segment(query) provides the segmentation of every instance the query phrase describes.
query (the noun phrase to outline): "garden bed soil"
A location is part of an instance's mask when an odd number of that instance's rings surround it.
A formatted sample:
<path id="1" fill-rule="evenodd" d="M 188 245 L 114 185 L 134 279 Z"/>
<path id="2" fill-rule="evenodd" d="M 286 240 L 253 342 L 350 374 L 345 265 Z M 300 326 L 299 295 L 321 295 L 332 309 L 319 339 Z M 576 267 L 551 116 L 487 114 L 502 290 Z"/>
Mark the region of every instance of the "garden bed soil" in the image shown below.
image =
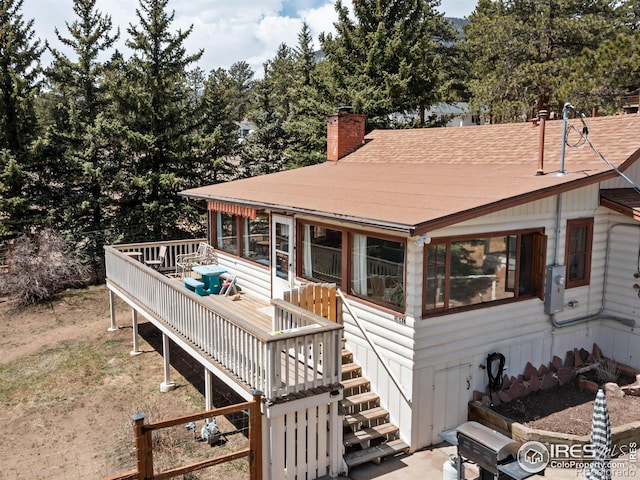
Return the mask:
<path id="1" fill-rule="evenodd" d="M 581 390 L 576 386 L 571 384 L 567 384 L 532 393 L 520 399 L 494 407 L 495 412 L 529 428 L 576 435 L 590 435 L 595 394 L 589 391 Z M 640 420 L 640 397 L 626 396 L 619 398 L 609 396 L 607 400 L 607 404 L 612 428 Z"/>

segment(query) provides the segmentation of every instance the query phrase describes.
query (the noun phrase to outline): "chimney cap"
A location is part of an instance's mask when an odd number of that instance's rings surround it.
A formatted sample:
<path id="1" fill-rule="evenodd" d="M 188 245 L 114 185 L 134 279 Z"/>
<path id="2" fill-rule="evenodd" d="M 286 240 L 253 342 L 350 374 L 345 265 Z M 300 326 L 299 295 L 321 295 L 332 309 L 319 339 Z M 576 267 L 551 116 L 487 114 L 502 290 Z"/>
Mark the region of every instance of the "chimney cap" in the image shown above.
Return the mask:
<path id="1" fill-rule="evenodd" d="M 338 113 L 342 114 L 345 113 L 352 113 L 354 108 L 353 106 L 347 105 L 339 105 L 337 109 L 338 109 Z"/>

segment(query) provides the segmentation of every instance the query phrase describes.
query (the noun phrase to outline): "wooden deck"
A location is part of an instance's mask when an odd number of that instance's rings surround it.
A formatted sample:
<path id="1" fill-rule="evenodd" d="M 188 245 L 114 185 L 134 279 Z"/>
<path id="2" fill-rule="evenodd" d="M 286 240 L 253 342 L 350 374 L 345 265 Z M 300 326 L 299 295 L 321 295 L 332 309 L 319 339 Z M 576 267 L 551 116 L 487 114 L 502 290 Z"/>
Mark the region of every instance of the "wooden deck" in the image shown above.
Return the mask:
<path id="1" fill-rule="evenodd" d="M 112 324 L 115 323 L 113 311 L 113 295 L 119 296 L 144 315 L 178 338 L 200 358 L 211 359 L 212 367 L 239 381 L 243 387 L 262 391 L 268 401 L 335 388 L 340 380 L 342 326 L 292 303 L 256 296 L 248 288 L 234 301 L 235 296 L 215 295 L 202 296 L 185 287 L 183 279 L 164 275 L 127 254 L 112 247 L 105 247 L 105 259 L 112 314 Z"/>
<path id="2" fill-rule="evenodd" d="M 244 291 L 240 291 L 238 300 L 234 300 L 235 295 L 209 295 L 201 297 L 204 301 L 211 304 L 214 308 L 228 310 L 244 320 L 252 324 L 262 330 L 266 333 L 270 333 L 273 329 L 272 323 L 273 317 L 273 308 L 268 299 L 263 299 Z M 169 277 L 173 280 L 183 285 L 183 280 L 179 277 Z M 242 284 L 239 288 L 242 289 Z"/>

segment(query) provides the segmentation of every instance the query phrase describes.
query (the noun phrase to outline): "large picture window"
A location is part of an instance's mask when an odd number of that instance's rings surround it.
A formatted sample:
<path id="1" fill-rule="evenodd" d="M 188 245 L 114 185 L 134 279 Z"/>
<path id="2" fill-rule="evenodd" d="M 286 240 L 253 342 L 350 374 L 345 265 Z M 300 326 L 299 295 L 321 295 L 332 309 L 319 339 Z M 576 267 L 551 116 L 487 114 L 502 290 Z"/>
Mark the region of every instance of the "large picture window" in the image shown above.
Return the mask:
<path id="1" fill-rule="evenodd" d="M 405 245 L 400 242 L 357 234 L 353 234 L 352 238 L 351 261 L 351 270 L 352 274 L 351 285 L 352 292 L 360 296 L 369 298 L 377 303 L 385 304 L 395 308 L 404 308 L 405 296 L 404 272 L 405 256 Z"/>
<path id="2" fill-rule="evenodd" d="M 567 220 L 565 259 L 567 271 L 566 276 L 566 288 L 588 285 L 590 281 L 590 274 L 593 228 L 593 218 L 585 218 L 581 219 Z"/>
<path id="3" fill-rule="evenodd" d="M 423 311 L 427 314 L 509 300 L 529 296 L 542 297 L 544 288 L 544 275 L 546 259 L 546 237 L 540 232 L 515 232 L 517 233 L 497 234 L 451 239 L 427 245 L 425 249 Z"/>

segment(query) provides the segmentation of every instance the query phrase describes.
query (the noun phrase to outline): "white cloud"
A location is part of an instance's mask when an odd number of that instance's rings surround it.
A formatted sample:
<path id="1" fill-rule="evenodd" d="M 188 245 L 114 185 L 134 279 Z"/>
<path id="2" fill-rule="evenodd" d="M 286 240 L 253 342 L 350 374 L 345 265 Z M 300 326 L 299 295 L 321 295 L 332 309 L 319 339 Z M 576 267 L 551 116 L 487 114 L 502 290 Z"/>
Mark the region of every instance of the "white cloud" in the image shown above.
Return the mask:
<path id="1" fill-rule="evenodd" d="M 279 44 L 284 43 L 294 48 L 304 19 L 309 25 L 315 48 L 319 48 L 318 37 L 321 32 L 334 32 L 333 24 L 337 18 L 333 0 L 326 0 L 317 7 L 321 0 L 286 0 L 286 7 L 289 17 L 278 14 L 285 8 L 285 0 L 245 0 L 241 1 L 225 0 L 171 0 L 167 7 L 176 11 L 171 31 L 184 30 L 193 24 L 193 30 L 185 44 L 188 53 L 192 54 L 203 48 L 205 52 L 198 65 L 207 72 L 218 67 L 229 68 L 234 62 L 247 61 L 258 77 L 262 75 L 262 63 L 274 56 Z M 48 40 L 52 47 L 65 51 L 53 32 L 56 26 L 64 37 L 69 35 L 64 22 L 71 23 L 77 19 L 72 8 L 72 0 L 25 0 L 22 12 L 26 21 L 33 18 L 36 36 L 43 40 Z M 130 54 L 124 44 L 128 36 L 127 29 L 130 23 L 138 24 L 135 11 L 139 6 L 138 0 L 97 0 L 96 8 L 112 17 L 114 27 L 120 26 L 121 37 L 117 47 L 126 55 Z M 445 11 L 448 16 L 466 16 L 474 9 L 473 2 L 468 0 L 444 0 L 440 10 Z M 46 66 L 51 60 L 50 55 L 43 55 L 43 62 Z M 352 0 L 344 0 L 344 4 L 350 8 Z"/>

